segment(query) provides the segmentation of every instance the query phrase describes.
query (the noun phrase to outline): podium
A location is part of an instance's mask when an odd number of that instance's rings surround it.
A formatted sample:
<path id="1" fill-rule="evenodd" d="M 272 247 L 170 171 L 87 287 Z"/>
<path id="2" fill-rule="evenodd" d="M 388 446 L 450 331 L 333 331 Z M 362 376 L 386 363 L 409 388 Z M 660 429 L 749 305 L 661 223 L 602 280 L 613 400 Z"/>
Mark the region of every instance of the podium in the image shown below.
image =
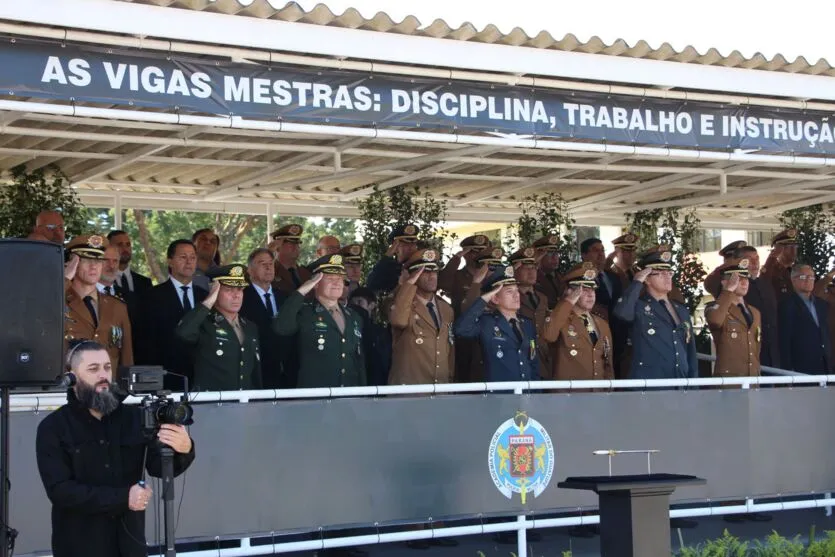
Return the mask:
<path id="1" fill-rule="evenodd" d="M 669 507 L 669 496 L 679 486 L 704 485 L 706 480 L 694 476 L 658 473 L 638 475 L 570 477 L 557 485 L 561 488 L 595 491 L 599 498 L 601 557 L 627 557 L 668 556 L 672 554 L 670 538 Z"/>

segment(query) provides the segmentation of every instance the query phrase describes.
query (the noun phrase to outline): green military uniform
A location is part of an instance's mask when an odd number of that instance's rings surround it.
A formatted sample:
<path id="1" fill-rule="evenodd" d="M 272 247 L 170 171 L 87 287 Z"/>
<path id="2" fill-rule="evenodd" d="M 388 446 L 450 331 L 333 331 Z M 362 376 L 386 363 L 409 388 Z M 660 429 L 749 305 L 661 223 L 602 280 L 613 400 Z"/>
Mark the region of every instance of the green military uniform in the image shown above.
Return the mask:
<path id="1" fill-rule="evenodd" d="M 362 318 L 348 307 L 338 306 L 345 323 L 344 332 L 341 332 L 334 318 L 325 306 L 316 299 L 308 300 L 298 292 L 293 292 L 284 302 L 273 324 L 274 331 L 279 335 L 296 335 L 300 366 L 298 377 L 298 388 L 365 386 L 367 381 L 362 344 Z M 312 273 L 345 274 L 341 255 L 327 255 L 310 265 Z"/>
<path id="2" fill-rule="evenodd" d="M 260 357 L 259 336 L 257 326 L 238 315 L 235 323 L 231 322 L 219 312 L 199 303 L 195 308 L 184 315 L 176 329 L 176 335 L 185 342 L 194 345 L 194 391 L 226 391 L 260 389 L 262 385 Z M 235 264 L 208 271 L 211 278 L 225 285 L 242 288 L 247 285 L 243 266 Z M 244 340 L 239 339 L 239 332 Z M 236 325 L 240 329 L 236 333 Z"/>

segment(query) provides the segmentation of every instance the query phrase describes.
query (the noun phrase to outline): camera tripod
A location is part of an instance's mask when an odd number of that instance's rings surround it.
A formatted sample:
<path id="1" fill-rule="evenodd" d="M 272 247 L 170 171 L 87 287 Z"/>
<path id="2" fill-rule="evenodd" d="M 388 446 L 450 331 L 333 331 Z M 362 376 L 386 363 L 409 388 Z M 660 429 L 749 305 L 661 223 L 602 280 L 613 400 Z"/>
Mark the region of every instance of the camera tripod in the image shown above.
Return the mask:
<path id="1" fill-rule="evenodd" d="M 161 495 L 163 502 L 164 542 L 164 553 L 165 557 L 173 557 L 176 555 L 175 546 L 175 520 L 173 507 L 174 499 L 174 469 L 173 464 L 174 454 L 174 450 L 170 447 L 161 443 L 157 440 L 154 440 L 149 443 L 154 443 L 155 447 L 159 449 L 161 457 L 161 473 L 162 491 Z M 144 479 L 140 483 L 144 488 L 145 482 Z"/>
<path id="2" fill-rule="evenodd" d="M 9 526 L 9 492 L 10 488 L 9 473 L 9 445 L 10 386 L 0 386 L 0 443 L 0 557 L 7 557 L 13 553 L 15 540 L 18 532 Z"/>

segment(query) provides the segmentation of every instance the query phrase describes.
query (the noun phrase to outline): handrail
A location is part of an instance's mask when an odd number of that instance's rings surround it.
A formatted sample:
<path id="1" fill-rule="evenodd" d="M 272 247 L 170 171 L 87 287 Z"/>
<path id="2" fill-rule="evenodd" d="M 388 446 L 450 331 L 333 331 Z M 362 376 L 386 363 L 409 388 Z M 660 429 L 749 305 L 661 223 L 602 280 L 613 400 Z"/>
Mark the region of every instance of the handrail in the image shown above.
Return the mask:
<path id="1" fill-rule="evenodd" d="M 808 374 L 790 370 L 768 366 L 764 366 L 760 366 L 762 372 L 769 373 L 773 375 L 784 376 L 808 376 Z M 715 362 L 718 358 L 714 355 L 697 353 L 698 360 Z"/>

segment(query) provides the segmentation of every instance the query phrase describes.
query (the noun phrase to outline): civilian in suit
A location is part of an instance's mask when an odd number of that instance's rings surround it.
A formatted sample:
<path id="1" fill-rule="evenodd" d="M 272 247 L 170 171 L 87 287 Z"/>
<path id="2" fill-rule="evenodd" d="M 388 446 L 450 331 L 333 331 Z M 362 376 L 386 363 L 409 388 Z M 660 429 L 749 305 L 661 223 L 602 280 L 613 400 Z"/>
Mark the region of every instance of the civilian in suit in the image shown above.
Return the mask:
<path id="1" fill-rule="evenodd" d="M 272 323 L 287 294 L 272 288 L 272 283 L 275 278 L 274 254 L 268 248 L 257 248 L 250 254 L 247 261 L 250 284 L 243 290 L 243 303 L 239 314 L 256 325 L 258 330 L 261 359 L 261 374 L 264 388 L 290 388 L 294 386 L 285 374 L 282 358 L 283 347 L 290 348 L 289 344 L 293 341 L 293 337 L 281 337 L 272 330 Z"/>
<path id="2" fill-rule="evenodd" d="M 194 375 L 193 371 L 194 365 L 190 347 L 175 335 L 176 327 L 184 315 L 204 300 L 209 292 L 195 285 L 192 280 L 196 269 L 197 253 L 191 240 L 181 239 L 170 243 L 167 251 L 169 278 L 149 291 L 143 305 L 141 321 L 148 335 L 148 350 L 141 364 L 162 365 L 166 371 L 182 375 L 188 378 L 189 386 L 193 385 Z M 182 390 L 183 386 L 181 378 L 176 377 L 165 377 L 165 388 L 173 390 Z"/>
<path id="3" fill-rule="evenodd" d="M 814 295 L 827 302 L 829 306 L 828 321 L 830 332 L 830 346 L 835 348 L 835 338 L 832 337 L 835 332 L 835 282 L 835 270 L 829 272 L 826 276 L 818 281 L 815 286 Z"/>
<path id="4" fill-rule="evenodd" d="M 829 374 L 832 370 L 832 363 L 828 314 L 828 303 L 813 295 L 815 275 L 811 267 L 805 264 L 796 264 L 792 266 L 790 274 L 793 292 L 782 298 L 779 304 L 779 312 L 782 368 L 809 374 Z"/>
<path id="5" fill-rule="evenodd" d="M 596 300 L 592 313 L 608 322 L 615 303 L 622 294 L 621 279 L 614 273 L 605 269 L 606 255 L 605 249 L 601 240 L 597 238 L 588 238 L 581 243 L 580 248 L 582 261 L 593 263 L 598 271 L 597 281 Z"/>
<path id="6" fill-rule="evenodd" d="M 107 236 L 109 244 L 118 250 L 118 273 L 113 282 L 113 288 L 115 292 L 126 304 L 133 331 L 134 354 L 138 362 L 143 360 L 143 355 L 147 350 L 148 343 L 147 334 L 139 321 L 140 317 L 140 308 L 148 292 L 153 286 L 151 279 L 134 271 L 129 267 L 132 259 L 132 244 L 129 235 L 122 230 L 112 230 Z"/>

